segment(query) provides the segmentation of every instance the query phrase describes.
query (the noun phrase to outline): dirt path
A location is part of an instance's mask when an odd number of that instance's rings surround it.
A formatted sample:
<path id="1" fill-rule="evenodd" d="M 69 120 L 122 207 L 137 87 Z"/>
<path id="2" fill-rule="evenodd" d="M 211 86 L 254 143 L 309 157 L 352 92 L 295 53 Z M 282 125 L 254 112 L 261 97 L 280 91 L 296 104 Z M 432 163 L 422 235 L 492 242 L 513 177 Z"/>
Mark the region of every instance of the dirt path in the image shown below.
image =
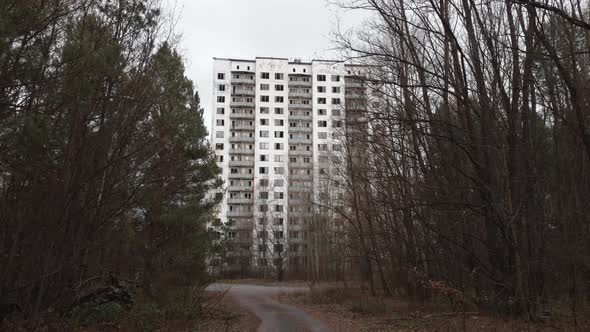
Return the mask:
<path id="1" fill-rule="evenodd" d="M 312 317 L 302 310 L 296 307 L 275 301 L 272 296 L 280 293 L 289 292 L 297 292 L 308 291 L 305 287 L 280 286 L 276 285 L 254 285 L 232 284 L 213 284 L 207 288 L 212 291 L 223 291 L 227 290 L 229 295 L 235 298 L 239 304 L 256 315 L 261 321 L 258 332 L 300 332 L 304 331 L 323 332 L 327 332 L 331 331 L 328 327 L 318 320 Z"/>

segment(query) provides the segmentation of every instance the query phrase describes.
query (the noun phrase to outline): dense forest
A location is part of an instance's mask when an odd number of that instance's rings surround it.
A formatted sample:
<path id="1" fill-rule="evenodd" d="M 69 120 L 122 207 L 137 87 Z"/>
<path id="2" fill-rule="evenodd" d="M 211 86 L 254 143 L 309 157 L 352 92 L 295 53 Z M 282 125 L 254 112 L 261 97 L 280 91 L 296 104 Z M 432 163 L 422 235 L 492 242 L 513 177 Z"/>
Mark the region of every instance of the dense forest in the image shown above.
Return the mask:
<path id="1" fill-rule="evenodd" d="M 219 196 L 213 194 L 220 186 L 217 166 L 208 146 L 200 101 L 191 81 L 185 77 L 183 60 L 168 39 L 170 34 L 157 1 L 139 0 L 103 1 L 83 0 L 30 1 L 10 0 L 0 2 L 0 319 L 8 317 L 24 321 L 23 326 L 32 329 L 54 319 L 72 318 L 83 321 L 96 312 L 118 310 L 140 302 L 147 307 L 137 314 L 148 312 L 177 316 L 193 313 L 209 280 L 205 265 L 207 257 L 216 249 L 206 225 L 213 217 Z"/>
<path id="2" fill-rule="evenodd" d="M 347 91 L 347 129 L 341 137 L 347 152 L 347 161 L 334 167 L 332 179 L 346 191 L 346 203 L 326 204 L 332 214 L 346 222 L 325 233 L 334 249 L 323 249 L 329 259 L 342 259 L 331 254 L 344 245 L 350 259 L 343 263 L 365 279 L 369 291 L 423 300 L 443 296 L 459 307 L 478 308 L 535 320 L 565 309 L 575 323 L 590 300 L 590 4 L 584 0 L 552 1 L 519 1 L 427 0 L 421 1 L 355 0 L 336 2 L 340 7 L 356 11 L 369 11 L 371 19 L 354 31 L 337 31 L 333 37 L 348 59 L 365 67 L 360 77 L 369 91 L 364 107 L 353 107 L 353 91 Z"/>

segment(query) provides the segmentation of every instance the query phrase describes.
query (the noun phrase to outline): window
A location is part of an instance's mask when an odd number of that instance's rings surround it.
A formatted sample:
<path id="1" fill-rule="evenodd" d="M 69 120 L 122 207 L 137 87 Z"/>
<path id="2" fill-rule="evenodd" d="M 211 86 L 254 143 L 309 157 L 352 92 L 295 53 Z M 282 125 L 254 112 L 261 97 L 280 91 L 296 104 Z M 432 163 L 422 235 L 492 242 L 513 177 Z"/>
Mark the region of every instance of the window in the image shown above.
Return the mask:
<path id="1" fill-rule="evenodd" d="M 222 80 L 226 79 L 225 78 L 225 74 L 223 73 L 218 73 L 217 75 L 217 79 Z"/>
<path id="2" fill-rule="evenodd" d="M 217 151 L 218 150 L 223 150 L 224 148 L 224 144 L 222 143 L 217 143 L 215 147 Z"/>
<path id="3" fill-rule="evenodd" d="M 333 144 L 333 150 L 336 151 L 341 151 L 341 145 L 337 144 Z"/>
<path id="4" fill-rule="evenodd" d="M 338 128 L 340 128 L 342 125 L 341 121 L 333 121 L 333 127 Z"/>
<path id="5" fill-rule="evenodd" d="M 269 79 L 270 75 L 268 72 L 262 72 L 261 74 L 261 78 L 264 79 Z"/>
<path id="6" fill-rule="evenodd" d="M 223 162 L 224 158 L 224 156 L 222 155 L 216 155 L 216 161 L 219 162 Z"/>
<path id="7" fill-rule="evenodd" d="M 339 82 L 340 80 L 340 76 L 338 75 L 331 75 L 331 78 L 332 82 Z"/>
<path id="8" fill-rule="evenodd" d="M 335 86 L 333 87 L 332 88 L 332 93 L 339 93 L 341 92 L 341 88 L 339 86 Z"/>
<path id="9" fill-rule="evenodd" d="M 275 119 L 274 124 L 276 126 L 283 126 L 284 124 L 284 120 L 280 119 Z"/>
<path id="10" fill-rule="evenodd" d="M 259 148 L 263 150 L 268 150 L 269 148 L 269 143 L 267 142 L 260 142 L 259 144 Z"/>
<path id="11" fill-rule="evenodd" d="M 225 101 L 225 96 L 217 96 L 217 102 L 222 103 L 226 102 Z"/>
<path id="12" fill-rule="evenodd" d="M 324 86 L 317 86 L 317 92 L 320 93 L 325 93 L 326 91 L 326 87 Z"/>
<path id="13" fill-rule="evenodd" d="M 273 222 L 275 226 L 276 225 L 283 225 L 283 218 L 274 218 Z"/>
<path id="14" fill-rule="evenodd" d="M 269 84 L 260 84 L 260 90 L 266 91 L 269 90 Z"/>
<path id="15" fill-rule="evenodd" d="M 327 121 L 323 120 L 319 120 L 318 123 L 318 127 L 327 127 Z"/>
<path id="16" fill-rule="evenodd" d="M 269 157 L 268 159 L 268 155 L 260 155 L 259 157 L 260 161 L 268 161 Z"/>
<path id="17" fill-rule="evenodd" d="M 268 174 L 268 167 L 259 167 L 259 173 L 262 174 Z"/>
<path id="18" fill-rule="evenodd" d="M 217 131 L 216 134 L 216 138 L 224 138 L 224 132 L 222 131 Z"/>
<path id="19" fill-rule="evenodd" d="M 269 119 L 260 119 L 260 125 L 269 125 Z"/>
<path id="20" fill-rule="evenodd" d="M 282 155 L 275 155 L 274 157 L 274 161 L 277 162 L 284 162 L 284 156 Z"/>
<path id="21" fill-rule="evenodd" d="M 259 181 L 259 185 L 263 187 L 268 186 L 269 184 L 269 180 L 267 179 L 262 179 Z"/>
<path id="22" fill-rule="evenodd" d="M 267 95 L 261 95 L 260 97 L 261 102 L 269 102 L 269 96 Z"/>
<path id="23" fill-rule="evenodd" d="M 259 211 L 262 212 L 267 212 L 268 210 L 268 205 L 264 204 L 261 204 L 259 207 Z"/>
<path id="24" fill-rule="evenodd" d="M 341 111 L 338 109 L 333 109 L 332 112 L 332 116 L 339 116 L 341 115 Z"/>
<path id="25" fill-rule="evenodd" d="M 327 133 L 325 132 L 319 132 L 318 134 L 318 138 L 321 139 L 327 139 Z"/>
<path id="26" fill-rule="evenodd" d="M 260 110 L 260 114 L 269 114 L 269 108 L 267 107 L 261 107 Z"/>
<path id="27" fill-rule="evenodd" d="M 281 187 L 285 184 L 284 183 L 283 179 L 275 179 L 274 182 L 274 186 L 277 187 Z"/>
<path id="28" fill-rule="evenodd" d="M 224 114 L 224 109 L 222 106 L 221 108 L 217 108 L 216 113 L 219 114 Z"/>
<path id="29" fill-rule="evenodd" d="M 279 103 L 283 103 L 284 101 L 284 97 L 282 96 L 275 96 L 275 102 Z"/>
<path id="30" fill-rule="evenodd" d="M 222 119 L 217 119 L 216 121 L 216 125 L 219 126 L 224 126 L 224 120 Z"/>
<path id="31" fill-rule="evenodd" d="M 326 98 L 317 98 L 318 105 L 319 104 L 326 104 Z"/>
<path id="32" fill-rule="evenodd" d="M 284 114 L 284 109 L 282 108 L 275 108 L 275 114 Z"/>
<path id="33" fill-rule="evenodd" d="M 259 136 L 265 138 L 269 137 L 269 131 L 267 130 L 262 130 L 259 132 Z"/>
<path id="34" fill-rule="evenodd" d="M 276 84 L 278 85 L 275 85 L 275 90 L 278 91 L 284 91 L 284 85 L 280 84 Z"/>
<path id="35" fill-rule="evenodd" d="M 275 143 L 275 150 L 282 150 L 283 148 L 283 143 Z"/>
<path id="36" fill-rule="evenodd" d="M 218 91 L 225 91 L 225 85 L 218 85 Z"/>
<path id="37" fill-rule="evenodd" d="M 290 151 L 294 151 L 297 150 L 297 146 L 295 145 L 290 145 L 289 148 Z"/>
<path id="38" fill-rule="evenodd" d="M 274 137 L 277 138 L 283 138 L 284 136 L 284 132 L 282 131 L 275 131 L 274 133 Z"/>
<path id="39" fill-rule="evenodd" d="M 275 167 L 274 170 L 275 174 L 284 174 L 284 167 Z"/>
<path id="40" fill-rule="evenodd" d="M 325 109 L 318 109 L 318 115 L 327 115 L 327 110 Z"/>
<path id="41" fill-rule="evenodd" d="M 275 79 L 278 80 L 283 80 L 283 73 L 275 73 Z"/>
<path id="42" fill-rule="evenodd" d="M 264 191 L 259 193 L 259 198 L 264 199 L 268 199 L 269 195 L 268 195 L 269 193 Z"/>
<path id="43" fill-rule="evenodd" d="M 320 81 L 326 81 L 326 75 L 317 75 L 317 80 Z"/>
<path id="44" fill-rule="evenodd" d="M 328 149 L 328 145 L 326 144 L 318 144 L 318 150 L 323 151 L 329 150 Z"/>
<path id="45" fill-rule="evenodd" d="M 331 103 L 335 105 L 339 105 L 340 103 L 340 98 L 332 98 Z"/>

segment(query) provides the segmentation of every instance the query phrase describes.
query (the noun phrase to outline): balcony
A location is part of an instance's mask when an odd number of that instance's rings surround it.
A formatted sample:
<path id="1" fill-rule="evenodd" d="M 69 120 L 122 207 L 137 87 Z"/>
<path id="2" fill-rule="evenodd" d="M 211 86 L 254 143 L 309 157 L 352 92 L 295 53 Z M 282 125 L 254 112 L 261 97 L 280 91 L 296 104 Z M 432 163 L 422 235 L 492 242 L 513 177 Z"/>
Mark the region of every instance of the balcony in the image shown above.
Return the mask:
<path id="1" fill-rule="evenodd" d="M 233 89 L 231 95 L 234 96 L 254 96 L 255 94 L 255 90 L 253 89 Z"/>
<path id="2" fill-rule="evenodd" d="M 311 217 L 313 216 L 313 212 L 301 211 L 290 211 L 289 214 L 289 216 L 296 217 Z"/>
<path id="3" fill-rule="evenodd" d="M 238 173 L 232 173 L 228 174 L 228 176 L 229 179 L 252 179 L 254 178 L 254 174 Z"/>
<path id="4" fill-rule="evenodd" d="M 352 116 L 354 117 L 349 117 L 346 119 L 346 123 L 347 125 L 362 124 L 369 122 L 369 121 L 368 117 L 362 116 Z"/>
<path id="5" fill-rule="evenodd" d="M 346 93 L 345 95 L 345 99 L 350 100 L 366 100 L 367 97 L 366 94 L 358 93 Z"/>
<path id="6" fill-rule="evenodd" d="M 236 108 L 243 107 L 254 108 L 255 106 L 255 102 L 253 101 L 230 101 L 230 107 Z"/>
<path id="7" fill-rule="evenodd" d="M 345 87 L 348 88 L 363 88 L 363 83 L 361 82 L 345 82 Z"/>
<path id="8" fill-rule="evenodd" d="M 253 160 L 243 161 L 232 161 L 230 160 L 229 162 L 229 166 L 232 167 L 252 167 L 254 166 L 254 162 Z"/>
<path id="9" fill-rule="evenodd" d="M 294 199 L 289 199 L 288 202 L 289 206 L 296 206 L 294 205 L 302 206 L 306 206 L 313 205 L 313 201 L 310 199 L 296 198 L 292 198 Z M 289 225 L 290 228 L 294 226 L 295 225 Z"/>
<path id="10" fill-rule="evenodd" d="M 245 192 L 252 192 L 253 190 L 253 186 L 249 186 L 245 185 L 239 186 L 236 185 L 232 186 L 228 186 L 228 191 Z"/>
<path id="11" fill-rule="evenodd" d="M 247 155 L 254 155 L 254 149 L 230 149 L 229 152 L 230 154 Z"/>
<path id="12" fill-rule="evenodd" d="M 288 120 L 295 120 L 308 121 L 312 121 L 312 115 L 310 114 L 308 115 L 289 115 Z"/>
<path id="13" fill-rule="evenodd" d="M 288 155 L 291 156 L 312 156 L 313 152 L 312 151 L 302 150 L 289 150 Z"/>
<path id="14" fill-rule="evenodd" d="M 310 138 L 290 138 L 288 142 L 294 144 L 300 143 L 301 144 L 312 144 L 312 139 Z"/>
<path id="15" fill-rule="evenodd" d="M 289 163 L 288 166 L 291 170 L 291 168 L 295 169 L 296 168 L 309 169 L 313 168 L 313 164 L 311 163 L 295 162 L 293 163 Z"/>
<path id="16" fill-rule="evenodd" d="M 288 85 L 291 86 L 296 87 L 294 86 L 307 87 L 311 87 L 312 85 L 312 84 L 311 80 L 307 81 L 297 80 L 289 80 Z"/>
<path id="17" fill-rule="evenodd" d="M 289 174 L 289 179 L 292 180 L 305 180 L 312 181 L 313 179 L 313 175 L 311 174 Z"/>
<path id="18" fill-rule="evenodd" d="M 234 131 L 253 131 L 255 130 L 255 126 L 253 125 L 234 125 L 236 126 L 231 126 L 230 129 Z"/>
<path id="19" fill-rule="evenodd" d="M 227 212 L 227 216 L 228 218 L 235 217 L 253 217 L 253 211 L 229 211 Z"/>
<path id="20" fill-rule="evenodd" d="M 254 114 L 240 113 L 230 113 L 229 117 L 231 118 L 229 119 L 254 119 L 255 117 L 255 115 Z"/>
<path id="21" fill-rule="evenodd" d="M 238 143 L 243 142 L 250 143 L 254 142 L 254 137 L 241 137 L 238 136 L 234 137 L 230 137 L 229 140 L 230 143 Z"/>
<path id="22" fill-rule="evenodd" d="M 347 103 L 345 109 L 348 111 L 366 111 L 367 109 L 367 104 L 365 103 Z"/>
<path id="23" fill-rule="evenodd" d="M 309 186 L 303 186 L 297 185 L 295 186 L 289 186 L 289 192 L 296 193 L 309 193 L 313 192 L 313 187 Z M 293 212 L 289 212 L 289 216 L 295 216 L 291 214 L 295 213 Z"/>
<path id="24" fill-rule="evenodd" d="M 312 104 L 294 103 L 290 103 L 288 106 L 289 109 L 312 109 Z"/>
<path id="25" fill-rule="evenodd" d="M 243 77 L 237 78 L 232 77 L 230 80 L 231 84 L 255 84 L 255 79 L 253 78 L 247 78 Z"/>
<path id="26" fill-rule="evenodd" d="M 289 132 L 298 132 L 311 133 L 312 131 L 312 127 L 289 127 Z"/>
<path id="27" fill-rule="evenodd" d="M 252 205 L 254 204 L 254 200 L 253 199 L 241 198 L 229 198 L 228 200 L 228 204 L 232 204 L 247 205 Z"/>
<path id="28" fill-rule="evenodd" d="M 309 92 L 289 92 L 288 95 L 289 97 L 293 97 L 304 98 L 310 99 L 312 98 L 312 94 L 311 91 Z"/>

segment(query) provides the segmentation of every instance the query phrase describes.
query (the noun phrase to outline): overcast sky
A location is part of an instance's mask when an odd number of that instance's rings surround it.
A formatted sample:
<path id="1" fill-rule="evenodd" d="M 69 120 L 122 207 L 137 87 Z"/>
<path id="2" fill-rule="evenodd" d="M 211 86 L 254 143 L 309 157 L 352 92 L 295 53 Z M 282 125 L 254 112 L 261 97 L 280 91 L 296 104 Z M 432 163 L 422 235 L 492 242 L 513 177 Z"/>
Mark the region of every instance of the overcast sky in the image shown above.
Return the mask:
<path id="1" fill-rule="evenodd" d="M 338 52 L 331 50 L 335 46 L 330 43 L 330 33 L 335 30 L 338 16 L 341 21 L 341 26 L 350 27 L 360 24 L 362 19 L 359 12 L 342 11 L 323 0 L 168 0 L 165 5 L 170 10 L 174 9 L 179 18 L 175 31 L 181 35 L 180 49 L 187 62 L 187 75 L 195 84 L 201 97 L 201 103 L 205 110 L 205 122 L 208 128 L 211 126 L 212 70 L 213 57 L 225 57 L 253 59 L 257 56 L 300 58 L 304 61 L 315 59 L 334 59 L 338 57 Z"/>

